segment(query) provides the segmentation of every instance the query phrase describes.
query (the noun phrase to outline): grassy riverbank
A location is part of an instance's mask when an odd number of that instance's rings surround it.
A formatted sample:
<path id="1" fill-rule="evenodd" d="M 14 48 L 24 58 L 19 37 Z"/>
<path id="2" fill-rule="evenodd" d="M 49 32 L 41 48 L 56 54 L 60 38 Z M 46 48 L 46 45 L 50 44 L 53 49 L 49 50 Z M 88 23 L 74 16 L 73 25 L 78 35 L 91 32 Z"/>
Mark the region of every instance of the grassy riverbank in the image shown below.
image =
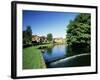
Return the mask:
<path id="1" fill-rule="evenodd" d="M 23 69 L 33 69 L 46 68 L 45 62 L 43 58 L 43 54 L 41 52 L 42 49 L 54 47 L 52 46 L 56 45 L 52 43 L 48 43 L 46 44 L 42 44 L 29 47 L 25 48 L 23 48 Z"/>
<path id="2" fill-rule="evenodd" d="M 46 68 L 46 67 L 42 54 L 40 50 L 33 46 L 32 47 L 24 48 L 23 51 L 23 69 L 33 69 Z"/>

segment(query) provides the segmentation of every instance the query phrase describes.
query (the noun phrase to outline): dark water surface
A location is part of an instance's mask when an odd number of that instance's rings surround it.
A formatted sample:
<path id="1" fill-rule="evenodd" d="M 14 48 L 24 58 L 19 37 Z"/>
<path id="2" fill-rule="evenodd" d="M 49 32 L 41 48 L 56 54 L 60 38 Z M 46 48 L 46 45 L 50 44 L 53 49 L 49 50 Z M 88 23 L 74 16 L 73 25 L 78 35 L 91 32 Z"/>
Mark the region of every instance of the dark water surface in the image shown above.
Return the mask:
<path id="1" fill-rule="evenodd" d="M 85 49 L 81 48 L 77 49 L 74 49 L 74 50 L 64 44 L 60 45 L 56 45 L 50 48 L 46 49 L 44 53 L 43 54 L 44 59 L 47 66 L 49 68 L 64 67 L 68 67 L 83 66 L 90 66 L 90 55 L 88 49 L 87 48 Z M 73 56 L 80 54 L 84 54 L 85 53 L 89 54 L 89 55 L 82 56 L 73 58 L 72 59 L 59 62 L 56 61 L 58 61 L 62 59 L 63 59 Z M 54 62 L 58 62 L 57 63 L 53 64 Z"/>

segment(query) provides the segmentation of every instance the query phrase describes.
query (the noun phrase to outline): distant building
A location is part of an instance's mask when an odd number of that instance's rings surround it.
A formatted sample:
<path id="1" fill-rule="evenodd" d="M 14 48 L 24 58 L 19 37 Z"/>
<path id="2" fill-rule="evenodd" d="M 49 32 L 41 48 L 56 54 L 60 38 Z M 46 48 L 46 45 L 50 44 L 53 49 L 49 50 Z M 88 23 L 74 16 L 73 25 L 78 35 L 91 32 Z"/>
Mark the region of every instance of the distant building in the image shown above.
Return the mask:
<path id="1" fill-rule="evenodd" d="M 54 42 L 57 43 L 64 43 L 65 41 L 65 39 L 61 38 L 54 38 Z"/>
<path id="2" fill-rule="evenodd" d="M 40 42 L 42 43 L 45 42 L 43 43 L 47 42 L 47 38 L 45 36 L 41 36 L 40 38 Z"/>
<path id="3" fill-rule="evenodd" d="M 42 43 L 47 41 L 47 38 L 44 36 L 42 36 L 32 35 L 32 42 L 35 43 Z"/>
<path id="4" fill-rule="evenodd" d="M 32 35 L 32 42 L 36 42 L 39 43 L 40 41 L 40 37 L 36 35 Z"/>
<path id="5" fill-rule="evenodd" d="M 48 42 L 47 37 L 44 36 L 32 35 L 32 42 L 33 44 L 37 43 L 35 44 L 40 43 L 44 43 Z M 65 43 L 65 39 L 63 38 L 55 38 L 52 40 L 56 43 Z"/>

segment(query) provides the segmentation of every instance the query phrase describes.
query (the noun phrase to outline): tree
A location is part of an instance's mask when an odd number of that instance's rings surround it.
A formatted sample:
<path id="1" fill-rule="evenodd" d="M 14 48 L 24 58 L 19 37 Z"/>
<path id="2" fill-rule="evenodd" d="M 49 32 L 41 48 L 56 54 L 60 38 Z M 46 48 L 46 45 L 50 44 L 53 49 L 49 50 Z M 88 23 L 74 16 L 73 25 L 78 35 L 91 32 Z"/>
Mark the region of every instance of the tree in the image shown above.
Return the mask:
<path id="1" fill-rule="evenodd" d="M 30 26 L 27 26 L 26 32 L 26 36 L 28 40 L 28 42 L 29 44 L 32 40 L 32 31 Z"/>
<path id="2" fill-rule="evenodd" d="M 75 46 L 79 45 L 80 46 L 90 46 L 91 34 L 90 25 L 91 27 L 91 18 L 90 14 L 86 13 L 82 13 L 77 16 L 76 17 L 73 21 L 70 21 L 69 25 L 67 27 L 67 34 L 66 39 L 67 37 L 67 43 L 70 45 Z"/>
<path id="3" fill-rule="evenodd" d="M 23 31 L 23 44 L 25 45 L 27 43 L 26 32 L 27 31 Z"/>
<path id="4" fill-rule="evenodd" d="M 23 31 L 23 43 L 24 45 L 28 45 L 31 44 L 32 40 L 32 31 L 30 26 L 27 26 L 26 30 Z"/>
<path id="5" fill-rule="evenodd" d="M 47 34 L 47 39 L 48 41 L 52 41 L 53 39 L 53 37 L 51 33 Z"/>

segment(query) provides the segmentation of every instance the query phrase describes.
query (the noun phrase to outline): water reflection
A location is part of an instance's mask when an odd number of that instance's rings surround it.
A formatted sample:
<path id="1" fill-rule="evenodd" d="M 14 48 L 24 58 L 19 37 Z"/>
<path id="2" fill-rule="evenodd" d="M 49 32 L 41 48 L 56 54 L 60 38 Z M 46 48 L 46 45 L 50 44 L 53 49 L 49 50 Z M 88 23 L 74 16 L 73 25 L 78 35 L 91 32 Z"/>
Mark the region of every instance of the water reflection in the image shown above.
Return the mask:
<path id="1" fill-rule="evenodd" d="M 67 57 L 79 54 L 86 53 L 90 53 L 90 48 L 88 47 L 74 47 L 69 46 L 65 47 L 67 48 L 67 54 L 68 52 Z"/>
<path id="2" fill-rule="evenodd" d="M 66 51 L 65 45 L 55 45 L 54 47 L 50 48 L 47 49 L 43 55 L 44 56 L 45 62 L 51 62 L 65 57 L 66 56 L 66 52 L 65 49 Z"/>
<path id="3" fill-rule="evenodd" d="M 47 48 L 47 52 L 49 56 L 50 54 L 51 56 L 52 52 L 53 47 L 49 48 Z"/>
<path id="4" fill-rule="evenodd" d="M 73 66 L 77 66 L 81 65 L 79 66 L 86 65 L 90 65 L 90 55 L 82 57 L 80 57 L 76 59 L 74 59 L 70 61 L 66 61 L 62 63 L 56 65 L 52 65 L 51 67 L 50 63 L 60 60 L 65 58 L 79 54 L 88 53 L 90 53 L 90 48 L 86 47 L 81 47 L 77 48 L 79 47 L 73 47 L 65 45 L 67 44 L 63 44 L 61 45 L 56 45 L 50 48 L 47 48 L 43 54 L 43 56 L 47 65 L 48 68 L 55 67 L 62 67 Z"/>

